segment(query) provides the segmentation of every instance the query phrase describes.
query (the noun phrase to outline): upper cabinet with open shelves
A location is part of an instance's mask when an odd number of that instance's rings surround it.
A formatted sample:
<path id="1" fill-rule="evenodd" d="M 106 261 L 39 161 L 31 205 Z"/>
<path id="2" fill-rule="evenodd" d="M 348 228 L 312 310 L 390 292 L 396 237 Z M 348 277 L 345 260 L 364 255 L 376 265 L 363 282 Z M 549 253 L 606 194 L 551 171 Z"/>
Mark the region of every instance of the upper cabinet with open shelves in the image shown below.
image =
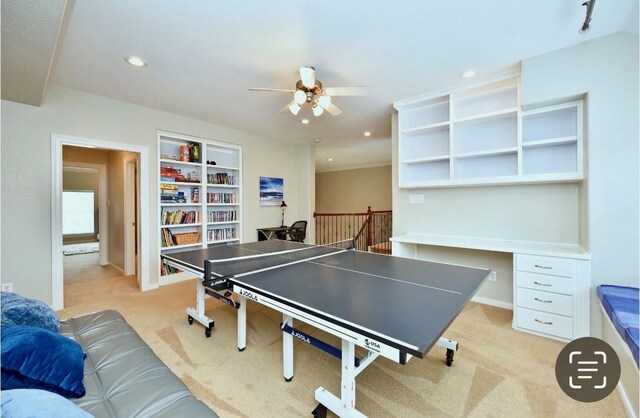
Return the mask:
<path id="1" fill-rule="evenodd" d="M 441 92 L 393 103 L 398 112 L 398 148 L 399 186 L 403 188 L 464 186 L 543 182 L 578 181 L 582 179 L 582 102 L 574 102 L 522 112 L 519 97 L 519 79 L 517 74 L 497 80 L 467 88 Z"/>

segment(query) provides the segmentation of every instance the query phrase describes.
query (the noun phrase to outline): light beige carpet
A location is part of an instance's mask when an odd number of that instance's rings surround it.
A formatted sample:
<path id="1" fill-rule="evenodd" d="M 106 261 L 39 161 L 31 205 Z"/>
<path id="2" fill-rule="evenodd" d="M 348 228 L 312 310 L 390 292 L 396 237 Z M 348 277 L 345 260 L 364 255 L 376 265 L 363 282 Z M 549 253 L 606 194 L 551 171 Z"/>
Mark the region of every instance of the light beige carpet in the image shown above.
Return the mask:
<path id="1" fill-rule="evenodd" d="M 143 293 L 137 290 L 136 276 L 121 277 L 112 269 L 97 266 L 97 253 L 65 258 L 65 310 L 59 312 L 62 318 L 105 309 L 119 310 L 156 353 L 185 383 L 197 396 L 223 417 L 310 417 L 315 404 L 314 391 L 319 385 L 339 394 L 339 360 L 296 339 L 294 380 L 287 384 L 282 377 L 282 337 L 279 328 L 281 315 L 253 303 L 248 304 L 248 348 L 240 354 L 236 347 L 236 311 L 214 300 L 207 300 L 207 314 L 216 321 L 211 339 L 205 338 L 203 327 L 196 323 L 188 326 L 185 308 L 195 303 L 195 281 L 184 282 Z M 444 348 L 435 347 L 424 360 L 413 358 L 405 367 L 380 357 L 357 377 L 357 408 L 372 417 L 625 417 L 624 411 L 616 391 L 601 402 L 586 404 L 572 400 L 563 393 L 555 381 L 554 366 L 556 357 L 565 344 L 515 331 L 511 327 L 511 311 L 470 303 L 444 335 L 459 341 L 460 347 L 451 369 L 444 364 Z M 337 340 L 312 330 L 315 334 L 340 346 Z"/>

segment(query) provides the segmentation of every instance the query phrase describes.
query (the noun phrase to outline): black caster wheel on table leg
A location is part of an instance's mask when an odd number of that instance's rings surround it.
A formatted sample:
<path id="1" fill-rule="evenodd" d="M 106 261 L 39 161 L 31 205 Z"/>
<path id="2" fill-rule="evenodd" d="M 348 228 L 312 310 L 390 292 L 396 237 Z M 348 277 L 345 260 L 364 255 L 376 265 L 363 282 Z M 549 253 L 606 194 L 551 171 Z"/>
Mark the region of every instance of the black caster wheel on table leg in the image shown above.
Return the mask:
<path id="1" fill-rule="evenodd" d="M 319 405 L 312 411 L 313 418 L 326 418 L 327 416 L 327 407 L 321 404 L 317 404 Z"/>
<path id="2" fill-rule="evenodd" d="M 210 338 L 211 336 L 211 328 L 207 328 L 209 327 L 205 328 L 205 334 L 206 338 Z"/>
<path id="3" fill-rule="evenodd" d="M 188 315 L 188 324 L 191 325 L 193 324 L 194 318 L 192 316 Z"/>
<path id="4" fill-rule="evenodd" d="M 446 356 L 446 363 L 450 368 L 453 362 L 454 355 L 455 351 L 451 349 L 447 349 Z"/>
<path id="5" fill-rule="evenodd" d="M 293 377 L 292 375 L 290 378 L 288 378 L 284 377 L 285 382 L 289 383 L 290 382 L 292 381 Z"/>

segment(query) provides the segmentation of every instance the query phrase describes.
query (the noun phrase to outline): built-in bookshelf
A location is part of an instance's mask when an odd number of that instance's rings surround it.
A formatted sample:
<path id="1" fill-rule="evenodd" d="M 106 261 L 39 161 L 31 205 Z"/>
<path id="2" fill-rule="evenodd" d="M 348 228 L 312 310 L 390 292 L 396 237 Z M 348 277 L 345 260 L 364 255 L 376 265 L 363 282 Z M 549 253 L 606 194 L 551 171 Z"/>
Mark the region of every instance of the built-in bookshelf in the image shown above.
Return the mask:
<path id="1" fill-rule="evenodd" d="M 519 92 L 519 76 L 515 74 L 474 86 L 435 93 L 393 103 L 398 112 L 398 152 L 399 186 L 403 188 L 442 187 L 541 182 L 579 181 L 583 179 L 582 163 L 582 102 L 578 101 L 540 108 L 523 112 L 520 105 Z"/>
<path id="2" fill-rule="evenodd" d="M 240 241 L 242 234 L 242 204 L 241 200 L 242 150 L 241 146 L 174 133 L 158 131 L 159 191 L 158 203 L 160 224 L 159 229 L 159 253 L 168 253 L 185 249 L 202 248 L 212 244 Z M 192 276 L 160 261 L 161 267 L 161 283 L 175 282 Z"/>

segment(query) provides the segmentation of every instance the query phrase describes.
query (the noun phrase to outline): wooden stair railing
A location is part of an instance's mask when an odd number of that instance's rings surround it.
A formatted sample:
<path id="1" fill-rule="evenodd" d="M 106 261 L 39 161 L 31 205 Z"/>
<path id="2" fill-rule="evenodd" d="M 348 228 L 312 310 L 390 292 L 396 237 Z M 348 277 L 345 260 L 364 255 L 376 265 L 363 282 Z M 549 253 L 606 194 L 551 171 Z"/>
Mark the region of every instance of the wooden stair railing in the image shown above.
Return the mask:
<path id="1" fill-rule="evenodd" d="M 392 235 L 392 211 L 387 210 L 383 211 L 372 211 L 369 206 L 367 212 L 357 213 L 314 213 L 316 225 L 316 243 L 321 245 L 349 239 L 355 239 L 357 249 L 364 251 L 369 251 L 387 254 L 391 254 L 391 244 L 389 239 Z"/>

